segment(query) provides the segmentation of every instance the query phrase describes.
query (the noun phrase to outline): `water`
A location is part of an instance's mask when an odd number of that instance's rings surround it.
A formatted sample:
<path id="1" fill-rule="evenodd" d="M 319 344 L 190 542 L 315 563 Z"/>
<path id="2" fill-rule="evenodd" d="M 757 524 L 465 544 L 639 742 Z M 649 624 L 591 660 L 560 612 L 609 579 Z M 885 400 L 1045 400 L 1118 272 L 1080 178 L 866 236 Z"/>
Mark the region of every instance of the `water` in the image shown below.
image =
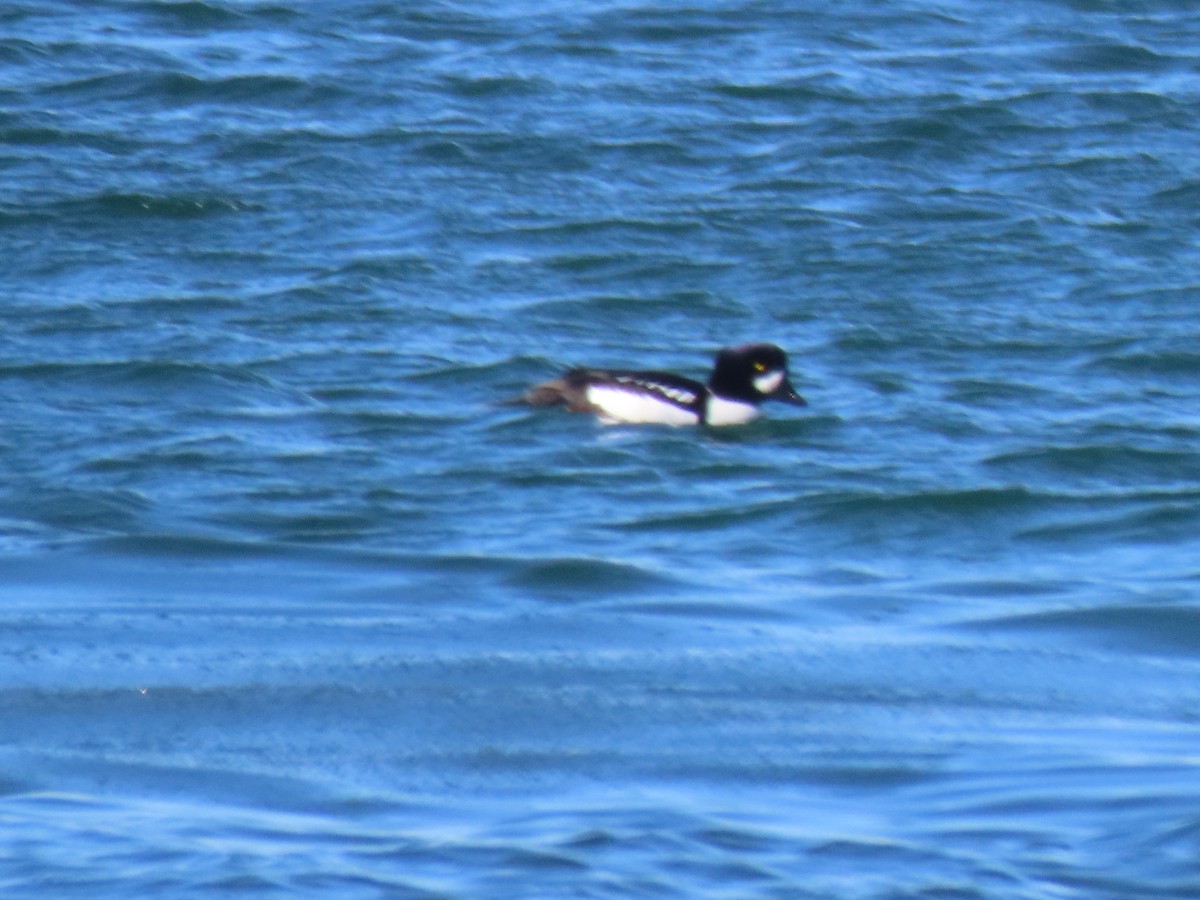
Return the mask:
<path id="1" fill-rule="evenodd" d="M 1186 3 L 849 4 L 18 2 L 0 8 L 0 588 L 0 889 L 6 897 L 253 895 L 468 897 L 1179 897 L 1200 895 L 1200 438 L 1196 228 L 1200 221 L 1200 16 Z M 809 409 L 772 408 L 766 421 L 724 432 L 599 426 L 588 419 L 500 403 L 569 364 L 659 367 L 701 376 L 720 345 L 769 339 L 789 349 Z"/>

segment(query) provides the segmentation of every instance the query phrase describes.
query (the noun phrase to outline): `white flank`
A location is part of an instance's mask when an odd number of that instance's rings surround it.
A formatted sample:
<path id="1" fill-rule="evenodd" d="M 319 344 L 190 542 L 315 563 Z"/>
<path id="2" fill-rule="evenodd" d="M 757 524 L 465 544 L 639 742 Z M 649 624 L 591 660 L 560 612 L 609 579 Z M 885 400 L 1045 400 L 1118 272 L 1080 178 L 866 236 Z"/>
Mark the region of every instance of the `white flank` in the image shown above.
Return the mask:
<path id="1" fill-rule="evenodd" d="M 671 425 L 696 425 L 696 416 L 691 412 L 659 398 L 609 385 L 590 385 L 587 389 L 587 400 L 599 409 L 603 420 L 609 423 L 657 423 Z"/>
<path id="2" fill-rule="evenodd" d="M 715 426 L 737 425 L 747 423 L 759 417 L 761 410 L 750 404 L 727 400 L 714 395 L 709 397 L 708 408 L 708 424 Z"/>
<path id="3" fill-rule="evenodd" d="M 766 373 L 755 378 L 753 383 L 756 389 L 762 394 L 766 395 L 770 394 L 779 387 L 784 377 L 784 372 L 775 371 Z"/>

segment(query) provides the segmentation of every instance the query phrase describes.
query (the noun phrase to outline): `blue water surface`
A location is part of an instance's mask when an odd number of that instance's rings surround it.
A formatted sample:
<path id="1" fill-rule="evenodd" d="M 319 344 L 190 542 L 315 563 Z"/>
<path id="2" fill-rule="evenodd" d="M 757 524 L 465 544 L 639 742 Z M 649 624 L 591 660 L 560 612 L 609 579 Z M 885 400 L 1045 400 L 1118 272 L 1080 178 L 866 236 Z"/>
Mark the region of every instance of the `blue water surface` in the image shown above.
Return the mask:
<path id="1" fill-rule="evenodd" d="M 0 886 L 3 897 L 350 896 L 426 897 L 1137 898 L 1200 896 L 1200 243 L 1200 12 L 1187 3 L 1019 0 L 1009 3 L 288 2 L 14 0 L 0 8 Z M 721 430 L 621 427 L 503 402 L 572 364 L 657 368 L 703 377 L 717 348 L 752 339 L 785 346 L 808 409 L 775 407 L 753 425 Z"/>

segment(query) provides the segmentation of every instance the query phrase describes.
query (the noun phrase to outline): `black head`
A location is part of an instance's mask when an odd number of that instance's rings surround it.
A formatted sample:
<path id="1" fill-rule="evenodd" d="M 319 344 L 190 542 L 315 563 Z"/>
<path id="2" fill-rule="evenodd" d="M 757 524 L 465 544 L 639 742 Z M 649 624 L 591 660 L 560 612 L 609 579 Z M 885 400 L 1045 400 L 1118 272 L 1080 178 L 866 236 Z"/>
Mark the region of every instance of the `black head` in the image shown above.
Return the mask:
<path id="1" fill-rule="evenodd" d="M 805 400 L 795 391 L 788 378 L 788 367 L 786 353 L 774 344 L 748 344 L 724 349 L 718 354 L 709 384 L 714 393 L 724 397 L 756 403 L 769 399 L 778 400 L 799 406 L 807 405 Z"/>

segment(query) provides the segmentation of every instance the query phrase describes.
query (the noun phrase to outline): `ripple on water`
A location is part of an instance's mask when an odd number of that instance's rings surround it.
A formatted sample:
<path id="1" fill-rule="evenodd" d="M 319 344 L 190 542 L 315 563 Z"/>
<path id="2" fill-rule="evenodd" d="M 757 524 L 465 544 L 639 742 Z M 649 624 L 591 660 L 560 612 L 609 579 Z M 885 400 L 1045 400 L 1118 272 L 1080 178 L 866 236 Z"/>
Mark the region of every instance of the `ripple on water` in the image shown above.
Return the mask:
<path id="1" fill-rule="evenodd" d="M 547 599 L 560 600 L 591 598 L 608 600 L 628 595 L 645 596 L 680 590 L 686 583 L 628 563 L 585 557 L 561 557 L 524 562 L 508 579 L 513 587 Z"/>
<path id="2" fill-rule="evenodd" d="M 1143 605 L 1113 605 L 1070 608 L 1052 608 L 1037 612 L 1011 615 L 970 623 L 970 629 L 986 632 L 1026 633 L 1031 635 L 1050 634 L 1065 640 L 1098 646 L 1108 649 L 1123 648 L 1136 652 L 1167 656 L 1200 656 L 1200 610 L 1187 606 L 1164 606 L 1148 603 Z"/>
<path id="3" fill-rule="evenodd" d="M 1040 447 L 1000 453 L 984 460 L 984 464 L 1005 475 L 1026 477 L 1035 476 L 1047 483 L 1092 483 L 1104 494 L 1116 486 L 1165 486 L 1173 483 L 1194 484 L 1194 474 L 1200 467 L 1200 453 L 1185 449 L 1140 447 L 1125 443 Z"/>
<path id="4" fill-rule="evenodd" d="M 254 207 L 233 198 L 199 195 L 168 195 L 108 192 L 91 198 L 58 202 L 53 212 L 57 214 L 107 220 L 122 218 L 156 218 L 180 220 L 190 220 L 241 212 Z"/>
<path id="5" fill-rule="evenodd" d="M 1156 497 L 1134 498 L 1103 505 L 1102 509 L 1086 513 L 1084 509 L 1051 523 L 1022 528 L 1015 535 L 1019 540 L 1045 544 L 1080 547 L 1155 545 L 1188 545 L 1196 543 L 1200 519 L 1200 495 L 1190 492 L 1184 496 L 1160 495 Z"/>

